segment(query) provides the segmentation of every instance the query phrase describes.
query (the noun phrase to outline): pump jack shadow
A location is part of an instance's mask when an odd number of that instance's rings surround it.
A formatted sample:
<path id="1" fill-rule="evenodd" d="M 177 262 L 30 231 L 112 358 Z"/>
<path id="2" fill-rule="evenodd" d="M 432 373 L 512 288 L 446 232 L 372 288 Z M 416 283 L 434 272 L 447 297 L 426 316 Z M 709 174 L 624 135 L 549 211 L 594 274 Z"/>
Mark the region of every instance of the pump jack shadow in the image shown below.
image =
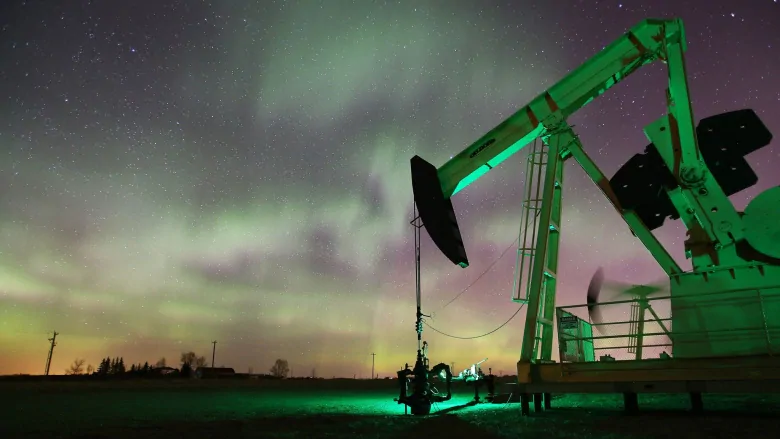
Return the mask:
<path id="1" fill-rule="evenodd" d="M 437 410 L 430 415 L 432 416 L 445 416 L 454 412 L 470 407 L 476 406 L 478 403 L 475 401 L 471 401 L 467 403 L 449 407 L 439 410 Z"/>

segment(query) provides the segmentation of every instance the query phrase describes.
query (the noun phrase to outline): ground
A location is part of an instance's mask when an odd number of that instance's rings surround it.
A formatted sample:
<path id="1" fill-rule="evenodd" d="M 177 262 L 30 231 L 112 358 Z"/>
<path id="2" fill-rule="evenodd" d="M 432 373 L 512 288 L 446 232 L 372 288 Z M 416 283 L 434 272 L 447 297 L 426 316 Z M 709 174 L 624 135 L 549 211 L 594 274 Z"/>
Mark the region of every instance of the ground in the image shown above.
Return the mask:
<path id="1" fill-rule="evenodd" d="M 463 383 L 456 383 L 453 400 L 439 405 L 437 413 L 427 417 L 404 416 L 404 408 L 393 401 L 396 394 L 395 381 L 326 380 L 302 381 L 214 380 L 210 381 L 136 380 L 116 382 L 0 382 L 3 419 L 0 423 L 0 438 L 45 438 L 68 437 L 103 438 L 207 438 L 314 438 L 318 437 L 383 438 L 409 437 L 482 438 L 516 437 L 536 433 L 548 438 L 637 438 L 682 437 L 690 438 L 777 437 L 780 421 L 772 418 L 779 402 L 775 397 L 705 395 L 705 415 L 689 414 L 687 396 L 665 395 L 640 395 L 641 415 L 627 415 L 622 412 L 622 397 L 618 395 L 571 395 L 554 397 L 552 411 L 521 418 L 518 404 L 485 404 L 463 408 L 473 395 Z"/>

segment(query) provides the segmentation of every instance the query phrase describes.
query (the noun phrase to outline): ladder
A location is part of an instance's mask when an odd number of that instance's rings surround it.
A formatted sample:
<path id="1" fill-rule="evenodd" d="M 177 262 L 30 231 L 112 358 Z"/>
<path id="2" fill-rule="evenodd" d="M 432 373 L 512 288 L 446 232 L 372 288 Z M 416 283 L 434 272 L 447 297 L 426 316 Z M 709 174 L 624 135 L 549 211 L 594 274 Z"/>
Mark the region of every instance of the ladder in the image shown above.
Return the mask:
<path id="1" fill-rule="evenodd" d="M 548 148 L 538 140 L 529 145 L 526 161 L 526 175 L 525 196 L 522 204 L 521 219 L 513 285 L 513 302 L 528 303 L 532 269 L 537 256 L 544 258 L 544 278 L 539 294 L 540 305 L 538 311 L 532 358 L 539 360 L 551 360 L 553 340 L 555 305 L 555 285 L 559 236 L 559 224 L 561 213 L 560 196 L 563 160 L 556 160 L 555 187 L 557 192 L 549 222 L 546 226 L 549 231 L 545 254 L 537 255 L 536 250 L 540 226 L 540 216 L 543 206 L 543 192 L 545 172 L 549 162 Z"/>

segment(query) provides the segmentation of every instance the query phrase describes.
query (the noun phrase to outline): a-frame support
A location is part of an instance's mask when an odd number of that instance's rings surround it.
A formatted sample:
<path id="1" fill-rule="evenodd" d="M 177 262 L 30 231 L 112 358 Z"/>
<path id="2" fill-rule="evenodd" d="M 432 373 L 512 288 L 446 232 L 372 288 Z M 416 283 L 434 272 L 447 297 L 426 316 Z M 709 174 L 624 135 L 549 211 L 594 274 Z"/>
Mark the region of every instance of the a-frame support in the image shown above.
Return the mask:
<path id="1" fill-rule="evenodd" d="M 540 210 L 536 243 L 529 287 L 526 319 L 520 359 L 518 363 L 518 382 L 532 382 L 530 364 L 552 361 L 553 332 L 555 311 L 555 294 L 556 290 L 562 204 L 563 167 L 566 159 L 572 156 L 597 185 L 658 263 L 670 275 L 681 273 L 681 268 L 634 212 L 623 210 L 606 177 L 584 151 L 579 139 L 565 120 L 559 114 L 548 119 L 542 139 L 548 149 L 548 155 L 543 186 L 543 198 Z M 522 412 L 527 415 L 530 410 L 530 395 L 521 395 Z M 541 341 L 541 351 L 536 347 Z"/>
<path id="2" fill-rule="evenodd" d="M 555 312 L 555 302 L 560 234 L 560 226 L 562 206 L 563 160 L 561 154 L 560 139 L 553 131 L 542 139 L 547 149 L 547 157 L 542 194 L 542 203 L 539 216 L 534 255 L 529 288 L 525 329 L 520 362 L 551 361 L 552 352 Z"/>

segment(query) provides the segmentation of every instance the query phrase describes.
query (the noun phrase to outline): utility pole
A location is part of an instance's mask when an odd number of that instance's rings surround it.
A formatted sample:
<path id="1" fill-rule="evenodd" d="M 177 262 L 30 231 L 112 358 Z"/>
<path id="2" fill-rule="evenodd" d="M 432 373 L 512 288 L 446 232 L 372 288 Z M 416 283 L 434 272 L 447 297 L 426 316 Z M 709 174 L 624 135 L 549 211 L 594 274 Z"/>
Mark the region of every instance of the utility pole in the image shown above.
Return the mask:
<path id="1" fill-rule="evenodd" d="M 56 345 L 56 338 L 58 334 L 55 330 L 53 333 L 53 337 L 48 339 L 49 342 L 50 340 L 50 348 L 47 359 L 45 370 L 45 376 L 49 376 L 50 367 L 53 354 L 54 348 Z"/>
<path id="2" fill-rule="evenodd" d="M 215 366 L 215 353 L 216 345 L 217 341 L 215 340 L 213 341 L 212 342 L 213 346 L 212 357 L 212 366 L 210 367 L 214 368 Z"/>
<path id="3" fill-rule="evenodd" d="M 375 353 L 372 353 L 372 371 L 371 378 L 372 380 L 375 379 L 374 367 L 375 365 Z"/>

